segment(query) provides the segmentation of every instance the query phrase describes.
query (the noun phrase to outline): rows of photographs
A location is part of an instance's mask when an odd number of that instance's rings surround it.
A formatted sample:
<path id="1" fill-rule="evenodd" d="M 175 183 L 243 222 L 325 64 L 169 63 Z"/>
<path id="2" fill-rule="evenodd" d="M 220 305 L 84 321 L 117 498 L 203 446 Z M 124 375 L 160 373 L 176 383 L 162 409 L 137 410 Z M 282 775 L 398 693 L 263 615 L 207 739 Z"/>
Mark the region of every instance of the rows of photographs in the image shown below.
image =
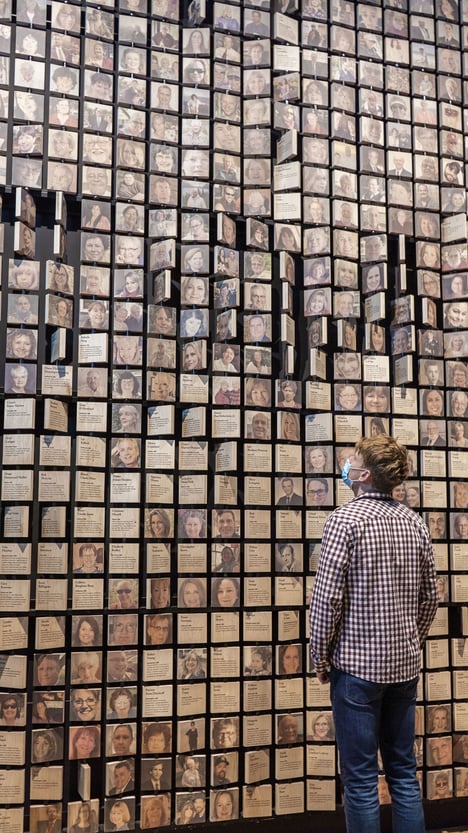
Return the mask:
<path id="1" fill-rule="evenodd" d="M 417 713 L 416 755 L 424 795 L 430 799 L 468 795 L 468 622 L 456 637 L 449 631 L 448 604 L 467 605 L 468 488 L 466 484 L 468 314 L 465 158 L 468 3 L 445 0 L 407 2 L 215 2 L 189 27 L 178 2 L 127 0 L 116 6 L 51 2 L 49 6 L 18 0 L 15 26 L 8 3 L 0 4 L 1 182 L 17 190 L 3 199 L 16 218 L 4 246 L 5 396 L 2 460 L 2 664 L 0 712 L 3 765 L 2 811 L 11 830 L 53 831 L 66 822 L 68 831 L 134 829 L 334 808 L 340 791 L 329 696 L 316 681 L 307 653 L 306 607 L 312 589 L 323 525 L 332 508 L 350 499 L 339 474 L 356 438 L 390 431 L 410 447 L 412 471 L 394 497 L 423 514 L 434 538 L 441 605 L 427 645 Z M 54 220 L 53 238 L 41 219 L 45 203 Z M 78 247 L 66 211 L 81 220 Z M 380 801 L 390 800 L 382 774 Z"/>

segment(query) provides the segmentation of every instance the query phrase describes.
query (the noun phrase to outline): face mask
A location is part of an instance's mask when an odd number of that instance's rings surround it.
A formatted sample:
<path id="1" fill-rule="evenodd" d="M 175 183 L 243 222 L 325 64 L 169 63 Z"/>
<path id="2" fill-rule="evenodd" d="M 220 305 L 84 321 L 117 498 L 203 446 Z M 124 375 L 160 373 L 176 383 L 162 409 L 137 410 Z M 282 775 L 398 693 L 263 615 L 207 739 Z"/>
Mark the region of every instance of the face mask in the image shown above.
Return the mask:
<path id="1" fill-rule="evenodd" d="M 349 458 L 347 458 L 343 466 L 341 474 L 343 482 L 350 488 L 352 488 L 353 482 L 349 477 L 349 475 L 351 468 L 351 464 Z"/>
<path id="2" fill-rule="evenodd" d="M 367 471 L 366 467 L 361 467 L 351 466 L 349 458 L 345 461 L 341 472 L 343 482 L 350 488 L 352 488 L 354 484 L 358 482 L 359 478 L 356 480 L 352 480 L 349 476 L 351 469 L 362 471 Z M 366 488 L 365 484 L 361 484 L 361 488 Z"/>

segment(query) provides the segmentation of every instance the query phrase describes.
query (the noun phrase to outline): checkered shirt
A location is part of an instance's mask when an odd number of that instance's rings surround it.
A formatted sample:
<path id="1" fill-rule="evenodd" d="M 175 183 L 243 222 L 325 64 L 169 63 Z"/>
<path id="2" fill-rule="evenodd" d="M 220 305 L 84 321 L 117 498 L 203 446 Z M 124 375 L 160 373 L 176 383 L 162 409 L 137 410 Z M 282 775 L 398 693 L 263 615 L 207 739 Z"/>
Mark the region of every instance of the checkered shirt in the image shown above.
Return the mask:
<path id="1" fill-rule="evenodd" d="M 373 492 L 363 494 L 331 513 L 325 526 L 317 574 L 310 609 L 310 646 L 313 663 L 318 673 L 327 671 L 331 664 L 342 671 L 372 682 L 395 683 L 415 678 L 419 674 L 422 648 L 437 609 L 436 577 L 433 551 L 429 531 L 417 513 L 383 494 Z"/>

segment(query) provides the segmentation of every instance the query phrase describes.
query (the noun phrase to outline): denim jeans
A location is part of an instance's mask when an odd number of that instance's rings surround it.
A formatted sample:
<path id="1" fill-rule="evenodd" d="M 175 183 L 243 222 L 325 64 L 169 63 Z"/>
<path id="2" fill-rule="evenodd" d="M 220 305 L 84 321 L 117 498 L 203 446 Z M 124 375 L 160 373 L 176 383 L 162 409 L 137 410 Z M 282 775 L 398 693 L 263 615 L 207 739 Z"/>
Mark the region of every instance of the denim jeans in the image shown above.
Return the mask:
<path id="1" fill-rule="evenodd" d="M 415 704 L 418 678 L 398 684 L 385 684 L 369 682 L 332 667 L 331 674 L 331 696 L 337 741 L 340 756 L 341 776 L 344 786 L 344 799 L 347 833 L 380 833 L 380 809 L 378 799 L 378 764 L 377 755 L 379 746 L 392 801 L 392 813 L 393 833 L 424 833 L 425 825 L 419 784 L 416 775 L 416 763 L 414 753 Z"/>

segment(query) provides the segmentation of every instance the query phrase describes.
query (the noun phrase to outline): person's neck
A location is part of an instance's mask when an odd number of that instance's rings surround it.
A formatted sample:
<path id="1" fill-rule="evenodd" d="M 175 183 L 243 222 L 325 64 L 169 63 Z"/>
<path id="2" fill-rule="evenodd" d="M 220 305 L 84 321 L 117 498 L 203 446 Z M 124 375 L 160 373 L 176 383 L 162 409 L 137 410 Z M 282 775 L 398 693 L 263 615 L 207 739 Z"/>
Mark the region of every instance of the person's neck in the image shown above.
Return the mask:
<path id="1" fill-rule="evenodd" d="M 376 491 L 376 490 L 372 482 L 363 483 L 359 481 L 355 481 L 353 485 L 352 490 L 355 497 L 357 497 L 370 492 Z"/>

